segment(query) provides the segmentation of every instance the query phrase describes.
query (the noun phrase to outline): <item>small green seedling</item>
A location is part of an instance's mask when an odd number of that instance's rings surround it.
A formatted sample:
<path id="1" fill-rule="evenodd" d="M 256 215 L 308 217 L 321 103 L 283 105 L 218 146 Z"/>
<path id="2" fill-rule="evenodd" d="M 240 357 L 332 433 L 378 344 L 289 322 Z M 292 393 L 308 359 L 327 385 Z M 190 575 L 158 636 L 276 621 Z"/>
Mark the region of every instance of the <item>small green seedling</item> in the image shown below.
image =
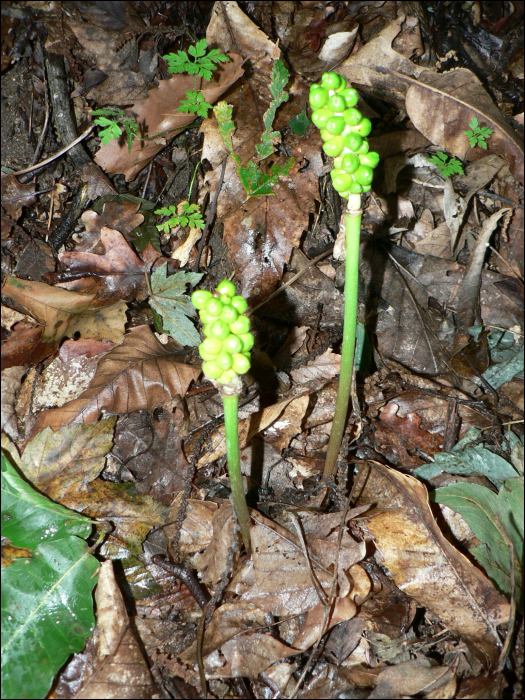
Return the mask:
<path id="1" fill-rule="evenodd" d="M 379 154 L 369 150 L 368 136 L 372 126 L 370 120 L 362 116 L 356 107 L 358 100 L 357 91 L 346 84 L 346 79 L 333 72 L 323 74 L 321 84 L 312 84 L 309 96 L 313 123 L 320 129 L 325 155 L 334 158 L 335 167 L 330 173 L 334 189 L 344 198 L 348 199 L 347 213 L 345 217 L 346 237 L 345 298 L 343 336 L 340 375 L 336 404 L 323 477 L 327 480 L 333 476 L 344 432 L 350 395 L 356 338 L 359 248 L 361 216 L 361 194 L 370 190 L 373 177 L 373 169 L 379 164 Z"/>
<path id="2" fill-rule="evenodd" d="M 193 228 L 204 229 L 205 225 L 202 215 L 197 204 L 189 204 L 189 200 L 179 203 L 178 207 L 172 205 L 154 211 L 156 215 L 169 216 L 169 220 L 156 226 L 158 230 L 169 234 L 172 227 L 180 226 Z M 190 201 L 193 186 L 198 168 L 200 164 L 200 161 L 195 168 L 189 188 L 188 197 Z"/>
<path id="3" fill-rule="evenodd" d="M 130 117 L 126 117 L 125 113 L 120 108 L 114 107 L 109 107 L 102 109 L 95 110 L 91 113 L 97 117 L 94 121 L 95 124 L 104 128 L 98 133 L 104 145 L 106 145 L 112 140 L 119 138 L 125 130 L 128 147 L 128 154 L 131 150 L 132 144 L 134 139 L 138 133 L 138 125 L 134 116 Z"/>
<path id="4" fill-rule="evenodd" d="M 435 165 L 440 172 L 442 176 L 446 178 L 453 174 L 464 174 L 463 168 L 461 162 L 455 157 L 449 158 L 444 152 L 438 152 L 427 160 Z"/>
<path id="5" fill-rule="evenodd" d="M 240 157 L 234 152 L 232 137 L 235 130 L 235 125 L 232 119 L 232 106 L 223 101 L 214 106 L 214 113 L 217 119 L 219 132 L 232 157 L 237 165 L 237 172 L 248 197 L 272 195 L 273 186 L 278 182 L 280 176 L 287 176 L 294 163 L 294 157 L 290 158 L 284 165 L 274 164 L 270 167 L 269 172 L 263 172 L 254 161 L 242 166 Z M 270 89 L 273 99 L 263 118 L 265 129 L 261 137 L 261 142 L 256 147 L 259 162 L 273 154 L 275 145 L 280 142 L 281 137 L 279 131 L 271 131 L 277 108 L 284 102 L 288 100 L 288 95 L 284 90 L 288 80 L 289 74 L 282 61 L 277 59 L 273 68 Z"/>
<path id="6" fill-rule="evenodd" d="M 207 44 L 206 39 L 202 39 L 194 46 L 190 46 L 187 52 L 180 50 L 176 53 L 165 54 L 162 58 L 168 62 L 168 72 L 173 73 L 186 73 L 190 75 L 199 76 L 208 81 L 211 79 L 212 73 L 220 62 L 228 62 L 229 58 L 217 49 L 213 49 L 207 52 Z M 194 91 L 186 91 L 187 100 L 182 100 L 177 111 L 192 113 L 205 118 L 212 107 L 209 103 L 205 102 L 202 92 L 196 90 L 194 81 Z"/>
<path id="7" fill-rule="evenodd" d="M 235 510 L 246 551 L 250 550 L 249 513 L 244 493 L 240 464 L 238 434 L 238 397 L 242 389 L 242 383 L 239 377 L 250 369 L 250 352 L 254 343 L 254 338 L 250 331 L 250 319 L 245 314 L 248 302 L 240 295 L 236 295 L 235 285 L 231 281 L 222 280 L 213 294 L 206 290 L 196 290 L 191 297 L 192 303 L 199 312 L 199 316 L 204 325 L 205 340 L 199 345 L 199 354 L 204 361 L 202 369 L 206 377 L 218 388 L 223 400 L 226 444 L 229 476 Z"/>
<path id="8" fill-rule="evenodd" d="M 154 214 L 171 217 L 161 224 L 157 225 L 158 230 L 169 234 L 171 228 L 178 226 L 203 229 L 205 225 L 202 215 L 197 204 L 190 204 L 186 201 L 181 203 L 178 208 L 173 205 L 156 210 Z"/>
<path id="9" fill-rule="evenodd" d="M 491 136 L 494 130 L 487 127 L 480 127 L 478 120 L 475 116 L 469 123 L 471 130 L 462 131 L 468 138 L 471 147 L 479 146 L 486 150 L 487 146 L 486 140 Z"/>

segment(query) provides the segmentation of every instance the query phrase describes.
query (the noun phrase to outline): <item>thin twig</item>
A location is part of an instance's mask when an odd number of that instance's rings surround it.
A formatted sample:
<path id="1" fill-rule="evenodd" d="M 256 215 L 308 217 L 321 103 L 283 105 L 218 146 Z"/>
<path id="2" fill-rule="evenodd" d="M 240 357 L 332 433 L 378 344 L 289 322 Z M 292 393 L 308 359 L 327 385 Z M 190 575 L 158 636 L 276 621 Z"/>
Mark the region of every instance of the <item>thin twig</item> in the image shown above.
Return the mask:
<path id="1" fill-rule="evenodd" d="M 326 251 L 310 261 L 309 261 L 307 265 L 266 299 L 253 309 L 246 312 L 247 317 L 251 315 L 265 304 L 267 303 L 302 276 L 309 268 L 330 254 L 333 250 L 333 246 L 330 246 Z"/>
<path id="2" fill-rule="evenodd" d="M 48 94 L 48 86 L 46 83 L 44 86 L 45 108 L 45 119 L 33 158 L 33 166 L 39 158 L 41 154 L 45 140 L 50 119 L 51 110 L 50 109 Z"/>
<path id="3" fill-rule="evenodd" d="M 196 258 L 194 265 L 194 272 L 198 272 L 202 252 L 207 239 L 208 233 L 216 213 L 219 195 L 222 188 L 227 161 L 227 157 L 223 160 L 220 178 L 216 188 L 214 198 L 209 208 L 205 226 L 200 240 Z"/>
<path id="4" fill-rule="evenodd" d="M 11 173 L 9 173 L 16 176 L 20 175 L 37 170 L 55 160 L 67 152 L 74 147 L 80 142 L 86 138 L 93 130 L 95 125 L 91 125 L 85 132 L 71 143 L 58 151 L 56 154 L 44 160 L 39 163 L 28 168 Z"/>

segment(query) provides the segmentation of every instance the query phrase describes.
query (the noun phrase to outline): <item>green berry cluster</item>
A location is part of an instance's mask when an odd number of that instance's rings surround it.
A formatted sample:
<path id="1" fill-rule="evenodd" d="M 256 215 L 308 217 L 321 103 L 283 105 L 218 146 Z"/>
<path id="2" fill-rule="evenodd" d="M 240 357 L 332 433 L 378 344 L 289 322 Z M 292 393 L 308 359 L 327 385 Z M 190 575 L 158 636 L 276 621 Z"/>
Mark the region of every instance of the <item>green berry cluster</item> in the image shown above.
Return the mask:
<path id="1" fill-rule="evenodd" d="M 333 72 L 323 73 L 321 84 L 311 84 L 309 99 L 313 111 L 311 120 L 319 129 L 324 142 L 323 149 L 328 157 L 333 157 L 335 168 L 330 172 L 334 188 L 339 192 L 341 197 L 348 198 L 350 194 L 358 194 L 369 191 L 373 176 L 373 170 L 379 163 L 379 154 L 370 150 L 367 138 L 371 130 L 371 121 L 363 117 L 355 106 L 358 101 L 357 91 L 351 87 L 347 87 L 345 78 Z"/>
<path id="2" fill-rule="evenodd" d="M 221 384 L 227 384 L 233 381 L 237 375 L 246 373 L 250 368 L 250 352 L 254 343 L 254 336 L 249 332 L 250 320 L 244 313 L 247 309 L 247 303 L 244 297 L 235 294 L 235 286 L 230 280 L 223 280 L 219 284 L 215 293 L 205 290 L 196 290 L 191 297 L 192 303 L 199 312 L 199 316 L 204 325 L 203 331 L 206 338 L 199 346 L 199 353 L 204 362 L 202 368 L 205 375 Z"/>

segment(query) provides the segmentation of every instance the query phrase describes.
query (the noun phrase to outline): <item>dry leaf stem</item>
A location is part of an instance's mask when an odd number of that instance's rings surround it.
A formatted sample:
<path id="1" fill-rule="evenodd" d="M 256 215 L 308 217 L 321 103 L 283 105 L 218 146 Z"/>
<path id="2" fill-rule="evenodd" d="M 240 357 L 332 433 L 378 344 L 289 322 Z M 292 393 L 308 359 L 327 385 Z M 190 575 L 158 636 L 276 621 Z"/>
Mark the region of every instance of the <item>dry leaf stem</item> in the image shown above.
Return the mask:
<path id="1" fill-rule="evenodd" d="M 358 280 L 360 228 L 362 214 L 360 194 L 349 196 L 345 218 L 346 232 L 345 296 L 343 338 L 341 357 L 340 377 L 334 416 L 323 476 L 324 481 L 331 478 L 334 472 L 344 432 L 350 395 L 355 348 Z"/>

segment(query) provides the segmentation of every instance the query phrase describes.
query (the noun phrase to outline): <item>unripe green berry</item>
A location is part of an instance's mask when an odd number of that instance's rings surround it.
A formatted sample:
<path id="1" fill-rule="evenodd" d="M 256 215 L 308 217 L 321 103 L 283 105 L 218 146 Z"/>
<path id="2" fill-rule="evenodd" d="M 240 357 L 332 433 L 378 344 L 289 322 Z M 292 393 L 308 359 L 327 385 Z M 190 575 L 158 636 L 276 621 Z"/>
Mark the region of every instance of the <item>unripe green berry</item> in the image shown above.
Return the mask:
<path id="1" fill-rule="evenodd" d="M 210 355 L 216 355 L 221 351 L 223 347 L 223 343 L 216 338 L 208 337 L 200 344 L 199 349 L 201 348 Z"/>
<path id="2" fill-rule="evenodd" d="M 211 316 L 204 310 L 201 310 L 199 313 L 199 317 L 200 319 L 205 325 L 211 323 L 216 318 Z"/>
<path id="3" fill-rule="evenodd" d="M 236 292 L 234 283 L 229 280 L 224 279 L 220 282 L 217 287 L 217 291 L 221 294 L 226 294 L 231 297 L 235 296 Z"/>
<path id="4" fill-rule="evenodd" d="M 316 88 L 312 85 L 310 89 L 309 98 L 310 105 L 313 111 L 325 107 L 327 103 L 329 95 L 327 90 L 320 86 Z"/>
<path id="5" fill-rule="evenodd" d="M 215 363 L 219 369 L 223 371 L 227 370 L 231 368 L 233 364 L 233 359 L 231 354 L 225 350 L 222 350 L 214 359 Z"/>
<path id="6" fill-rule="evenodd" d="M 340 93 L 346 88 L 346 79 L 342 76 L 339 75 L 340 81 L 339 87 L 335 88 L 335 92 Z"/>
<path id="7" fill-rule="evenodd" d="M 352 87 L 348 87 L 343 90 L 339 93 L 345 98 L 346 104 L 348 108 L 355 106 L 358 102 L 358 94 L 356 90 Z"/>
<path id="8" fill-rule="evenodd" d="M 363 117 L 359 123 L 355 126 L 351 128 L 362 137 L 368 136 L 370 134 L 372 127 L 371 121 L 368 119 Z"/>
<path id="9" fill-rule="evenodd" d="M 358 182 L 354 181 L 353 180 L 349 188 L 349 192 L 352 194 L 360 194 L 362 191 L 362 186 Z"/>
<path id="10" fill-rule="evenodd" d="M 342 116 L 332 116 L 326 123 L 326 130 L 329 134 L 334 135 L 339 135 L 344 130 L 345 122 Z"/>
<path id="11" fill-rule="evenodd" d="M 194 307 L 199 310 L 203 309 L 207 301 L 212 298 L 212 293 L 206 290 L 197 290 L 192 293 L 191 300 Z"/>
<path id="12" fill-rule="evenodd" d="M 218 382 L 222 384 L 227 384 L 234 380 L 237 375 L 237 374 L 233 369 L 229 369 L 229 370 L 224 371 L 218 379 Z"/>
<path id="13" fill-rule="evenodd" d="M 246 299 L 241 295 L 237 295 L 232 298 L 231 305 L 237 310 L 239 314 L 243 314 L 247 310 L 248 306 Z"/>
<path id="14" fill-rule="evenodd" d="M 317 127 L 321 129 L 325 127 L 326 123 L 333 115 L 333 111 L 327 108 L 323 108 L 317 110 L 312 113 L 312 121 Z"/>
<path id="15" fill-rule="evenodd" d="M 366 165 L 372 168 L 376 168 L 379 162 L 380 158 L 379 153 L 372 151 L 367 152 L 369 153 L 359 155 L 359 160 L 362 165 Z"/>
<path id="16" fill-rule="evenodd" d="M 204 310 L 209 316 L 214 317 L 219 317 L 223 309 L 223 305 L 220 299 L 212 298 L 205 304 Z"/>
<path id="17" fill-rule="evenodd" d="M 356 171 L 352 175 L 353 179 L 357 182 L 362 186 L 370 185 L 373 179 L 373 171 L 371 167 L 364 165 L 360 165 Z"/>
<path id="18" fill-rule="evenodd" d="M 217 356 L 216 354 L 209 353 L 204 350 L 201 343 L 198 348 L 199 354 L 202 359 L 206 361 L 215 361 L 215 360 Z"/>
<path id="19" fill-rule="evenodd" d="M 369 144 L 367 139 L 365 138 L 362 142 L 361 146 L 360 147 L 357 152 L 357 155 L 360 156 L 365 154 L 369 152 Z"/>
<path id="20" fill-rule="evenodd" d="M 230 333 L 229 325 L 218 319 L 209 324 L 209 336 L 220 340 L 224 340 Z"/>
<path id="21" fill-rule="evenodd" d="M 240 353 L 233 354 L 233 364 L 232 369 L 238 374 L 245 374 L 250 368 L 251 364 L 249 359 L 245 355 Z"/>
<path id="22" fill-rule="evenodd" d="M 350 174 L 354 172 L 359 166 L 360 160 L 356 154 L 350 153 L 345 153 L 342 158 L 341 167 L 345 172 Z"/>
<path id="23" fill-rule="evenodd" d="M 351 185 L 353 176 L 343 171 L 338 171 L 336 175 L 332 177 L 332 180 L 334 188 L 337 192 L 347 191 Z M 334 172 L 332 170 L 331 174 Z"/>
<path id="24" fill-rule="evenodd" d="M 362 187 L 362 192 L 365 193 L 369 191 L 370 191 L 371 187 L 372 186 L 368 185 Z"/>
<path id="25" fill-rule="evenodd" d="M 226 306 L 231 304 L 231 302 L 232 296 L 231 296 L 227 294 L 221 294 L 220 297 L 220 301 Z"/>
<path id="26" fill-rule="evenodd" d="M 344 138 L 344 146 L 348 148 L 350 151 L 357 152 L 362 145 L 363 141 L 360 135 L 353 132 L 348 134 Z"/>
<path id="27" fill-rule="evenodd" d="M 336 90 L 340 87 L 341 83 L 341 77 L 337 73 L 333 72 L 327 72 L 322 74 L 322 85 L 324 89 L 331 90 Z"/>
<path id="28" fill-rule="evenodd" d="M 358 125 L 362 118 L 361 112 L 352 106 L 351 108 L 346 109 L 343 113 L 344 122 L 349 126 L 353 126 Z"/>
<path id="29" fill-rule="evenodd" d="M 222 370 L 218 368 L 214 361 L 205 361 L 202 366 L 202 370 L 207 377 L 211 379 L 217 379 L 222 375 Z"/>
<path id="30" fill-rule="evenodd" d="M 339 155 L 342 151 L 344 147 L 343 136 L 333 136 L 331 139 L 323 144 L 323 149 L 326 154 L 330 157 L 334 157 Z"/>
<path id="31" fill-rule="evenodd" d="M 242 339 L 238 336 L 231 333 L 227 338 L 222 341 L 223 348 L 231 354 L 240 353 L 243 349 L 243 343 Z"/>
<path id="32" fill-rule="evenodd" d="M 321 128 L 323 129 L 320 129 L 320 135 L 322 139 L 324 142 L 329 141 L 332 137 L 332 136 L 325 128 Z"/>
<path id="33" fill-rule="evenodd" d="M 209 324 L 205 324 L 203 328 L 203 333 L 206 337 L 210 337 L 210 329 L 211 323 L 207 323 Z"/>
<path id="34" fill-rule="evenodd" d="M 231 323 L 229 327 L 232 333 L 239 336 L 248 333 L 250 326 L 250 319 L 246 316 L 239 316 L 237 320 L 233 323 Z"/>
<path id="35" fill-rule="evenodd" d="M 242 342 L 243 346 L 242 351 L 245 352 L 249 353 L 249 352 L 252 348 L 254 344 L 254 336 L 250 333 L 246 333 L 239 336 L 239 337 Z"/>
<path id="36" fill-rule="evenodd" d="M 328 109 L 332 110 L 332 112 L 338 113 L 342 113 L 346 108 L 346 102 L 344 97 L 337 94 L 335 94 L 328 98 Z"/>
<path id="37" fill-rule="evenodd" d="M 236 308 L 230 305 L 228 306 L 224 306 L 220 316 L 220 320 L 221 320 L 228 324 L 232 323 L 237 320 L 239 314 Z"/>

